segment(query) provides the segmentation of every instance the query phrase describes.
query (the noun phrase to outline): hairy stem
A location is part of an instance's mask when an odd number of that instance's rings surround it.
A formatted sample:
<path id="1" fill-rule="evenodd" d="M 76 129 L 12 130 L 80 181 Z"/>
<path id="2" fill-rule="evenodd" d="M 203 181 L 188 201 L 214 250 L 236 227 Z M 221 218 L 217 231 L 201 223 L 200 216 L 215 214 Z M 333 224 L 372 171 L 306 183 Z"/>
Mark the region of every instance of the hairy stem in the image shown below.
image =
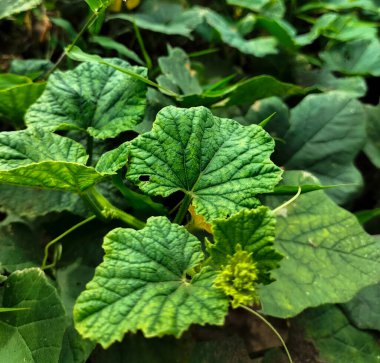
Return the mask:
<path id="1" fill-rule="evenodd" d="M 93 215 L 75 225 L 48 243 L 45 247 L 44 251 L 44 255 L 41 267 L 41 269 L 45 269 L 51 267 L 53 266 L 51 265 L 46 265 L 49 253 L 49 249 L 50 247 L 58 242 L 67 235 L 83 225 L 91 221 L 97 217 Z"/>
<path id="2" fill-rule="evenodd" d="M 293 363 L 290 353 L 285 343 L 285 342 L 281 336 L 271 323 L 260 314 L 256 311 L 244 305 L 240 305 L 240 307 L 246 310 L 264 322 L 274 333 L 278 338 L 283 346 L 287 356 L 290 363 Z"/>

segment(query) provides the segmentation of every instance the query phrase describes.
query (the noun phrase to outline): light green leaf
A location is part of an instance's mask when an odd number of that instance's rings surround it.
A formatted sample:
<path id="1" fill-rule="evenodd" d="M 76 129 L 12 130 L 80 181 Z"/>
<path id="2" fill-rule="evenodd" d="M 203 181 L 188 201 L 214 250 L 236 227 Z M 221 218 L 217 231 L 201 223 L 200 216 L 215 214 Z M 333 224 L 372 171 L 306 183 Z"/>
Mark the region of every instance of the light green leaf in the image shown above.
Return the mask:
<path id="1" fill-rule="evenodd" d="M 263 312 L 268 315 L 286 318 L 296 315 L 306 308 L 329 303 L 345 302 L 351 299 L 359 290 L 368 285 L 378 282 L 380 274 L 380 243 L 364 231 L 355 217 L 347 211 L 339 207 L 320 190 L 302 195 L 294 202 L 278 212 L 275 247 L 286 257 L 280 262 L 280 268 L 273 271 L 272 276 L 276 281 L 259 289 Z M 307 173 L 290 172 L 285 174 L 284 181 L 287 184 L 309 184 L 318 181 Z"/>
<path id="2" fill-rule="evenodd" d="M 270 161 L 269 157 L 273 150 L 274 144 L 272 139 L 261 127 L 254 125 L 245 127 L 232 120 L 216 117 L 207 109 L 203 107 L 184 109 L 168 106 L 158 112 L 152 131 L 139 136 L 131 142 L 127 178 L 148 194 L 168 196 L 177 191 L 182 191 L 191 197 L 197 213 L 204 216 L 208 220 L 233 214 L 245 208 L 253 208 L 260 204 L 255 195 L 271 191 L 281 178 L 281 170 Z"/>
<path id="3" fill-rule="evenodd" d="M 103 154 L 98 161 L 96 165 L 96 170 L 101 173 L 114 173 L 120 169 L 124 166 L 126 166 L 128 153 L 130 144 L 130 142 L 125 142 L 118 147 Z"/>
<path id="4" fill-rule="evenodd" d="M 25 76 L 9 73 L 3 73 L 5 74 L 0 74 L 0 91 L 17 86 L 23 85 L 25 84 L 32 83 L 31 79 Z"/>
<path id="5" fill-rule="evenodd" d="M 37 236 L 26 224 L 20 223 L 11 223 L 0 228 L 0 271 L 12 272 L 26 268 L 39 266 L 42 260 L 42 249 L 39 245 Z"/>
<path id="6" fill-rule="evenodd" d="M 98 13 L 100 11 L 105 9 L 110 4 L 110 0 L 85 0 L 86 2 L 94 13 Z"/>
<path id="7" fill-rule="evenodd" d="M 0 356 L 0 361 L 10 363 L 31 362 L 36 363 L 57 362 L 60 354 L 61 345 L 65 329 L 65 313 L 55 288 L 49 283 L 42 270 L 34 268 L 14 272 L 7 280 L 4 288 L 3 307 L 18 308 L 28 308 L 28 310 L 4 313 L 0 313 L 0 339 L 1 343 Z"/>
<path id="8" fill-rule="evenodd" d="M 356 15 L 351 14 L 345 15 L 341 14 L 327 13 L 318 18 L 311 28 L 310 32 L 301 35 L 297 37 L 297 43 L 302 46 L 310 44 L 321 35 L 328 38 L 341 42 L 345 42 L 357 39 L 367 39 L 376 38 L 376 23 L 359 20 Z"/>
<path id="9" fill-rule="evenodd" d="M 380 168 L 380 102 L 377 106 L 365 105 L 365 110 L 367 117 L 367 139 L 366 144 L 364 148 L 364 151 L 373 164 L 378 168 Z"/>
<path id="10" fill-rule="evenodd" d="M 284 14 L 285 10 L 285 6 L 282 0 L 254 0 L 256 1 L 248 0 L 227 0 L 227 4 L 236 6 L 246 8 L 250 10 L 269 17 L 278 18 L 282 18 Z"/>
<path id="11" fill-rule="evenodd" d="M 108 49 L 112 49 L 118 52 L 119 55 L 123 55 L 127 58 L 131 59 L 137 63 L 143 66 L 145 65 L 144 61 L 133 51 L 129 49 L 124 45 L 123 44 L 116 41 L 111 38 L 104 36 L 93 36 L 90 40 L 90 41 L 99 45 L 104 48 Z"/>
<path id="12" fill-rule="evenodd" d="M 94 168 L 85 166 L 88 157 L 83 147 L 78 143 L 70 139 L 50 133 L 46 133 L 39 129 L 29 129 L 27 130 L 7 132 L 0 133 L 0 155 L 2 155 L 2 159 L 0 159 L 0 183 L 8 184 L 17 186 L 36 187 L 40 188 L 75 192 L 78 193 L 92 186 L 104 178 L 102 174 L 96 172 Z"/>
<path id="13" fill-rule="evenodd" d="M 44 81 L 39 83 L 28 83 L 4 89 L 0 91 L 0 114 L 10 123 L 16 127 L 21 128 L 24 124 L 23 120 L 25 114 L 27 110 L 40 96 L 45 88 L 46 84 Z"/>
<path id="14" fill-rule="evenodd" d="M 278 261 L 282 260 L 282 256 L 275 251 L 273 247 L 273 243 L 275 238 L 275 217 L 269 208 L 263 206 L 253 210 L 244 210 L 234 215 L 227 219 L 218 219 L 212 222 L 212 227 L 215 243 L 210 245 L 209 252 L 213 262 L 219 267 L 226 264 L 228 260 L 227 256 L 233 256 L 237 251 L 236 247 L 239 244 L 243 250 L 252 253 L 252 258 L 258 269 L 259 273 L 259 282 L 263 283 L 267 283 L 271 281 L 269 272 L 278 266 Z"/>
<path id="15" fill-rule="evenodd" d="M 355 213 L 355 217 L 356 216 L 358 220 L 362 225 L 365 224 L 373 219 L 377 218 L 375 217 L 380 217 L 380 208 L 376 208 L 368 210 L 363 210 Z"/>
<path id="16" fill-rule="evenodd" d="M 181 5 L 169 1 L 157 0 L 144 0 L 136 13 L 133 14 L 121 13 L 109 16 L 109 19 L 119 19 L 128 21 L 136 24 L 140 28 L 144 29 L 169 35 L 180 35 L 191 38 L 191 32 L 201 23 L 202 19 L 197 10 L 191 9 L 186 9 Z"/>
<path id="17" fill-rule="evenodd" d="M 345 74 L 354 75 L 362 75 L 366 76 L 370 75 L 376 77 L 380 76 L 380 44 L 379 40 L 375 38 L 376 39 L 361 39 L 342 43 L 338 43 L 327 50 L 320 53 L 320 56 L 330 70 L 334 71 L 338 71 Z"/>
<path id="18" fill-rule="evenodd" d="M 306 3 L 297 10 L 300 12 L 312 11 L 314 10 L 337 11 L 353 9 L 364 10 L 374 12 L 379 14 L 379 10 L 378 3 L 376 3 L 376 0 L 349 0 L 351 1 L 343 0 L 317 0 L 315 1 L 311 1 Z"/>
<path id="19" fill-rule="evenodd" d="M 339 184 L 355 184 L 342 188 L 332 189 L 327 192 L 339 203 L 344 203 L 351 199 L 358 191 L 363 179 L 353 163 L 354 159 L 364 145 L 365 139 L 365 115 L 361 103 L 342 93 L 332 92 L 330 93 L 308 96 L 298 105 L 292 109 L 290 119 L 290 128 L 284 136 L 285 143 L 278 143 L 277 148 L 278 163 L 289 170 L 307 170 L 319 178 L 322 184 L 330 185 Z"/>
<path id="20" fill-rule="evenodd" d="M 162 74 L 157 79 L 158 83 L 162 86 L 171 90 L 174 92 L 186 95 L 189 94 L 198 94 L 202 93 L 202 89 L 196 77 L 193 76 L 191 72 L 191 64 L 188 55 L 180 48 L 173 48 L 169 47 L 168 52 L 168 56 L 159 58 L 158 61 Z"/>
<path id="21" fill-rule="evenodd" d="M 380 298 L 380 283 L 373 285 L 369 286 L 363 289 L 350 301 L 342 306 L 344 310 L 348 315 L 350 319 L 358 328 L 363 329 L 372 329 L 380 331 L 380 308 L 379 304 Z"/>
<path id="22" fill-rule="evenodd" d="M 80 65 L 75 70 L 64 72 L 56 72 L 50 76 L 46 89 L 38 100 L 27 112 L 25 119 L 28 126 L 37 126 L 50 131 L 59 130 L 82 130 L 96 138 L 103 139 L 117 136 L 121 132 L 133 129 L 142 119 L 145 109 L 146 85 L 138 80 L 120 72 L 106 65 L 100 64 L 85 63 Z M 146 76 L 146 68 L 131 66 L 126 62 L 118 59 L 105 59 L 111 64 L 128 69 L 142 77 Z"/>
<path id="23" fill-rule="evenodd" d="M 244 54 L 249 54 L 258 57 L 263 57 L 270 54 L 277 54 L 277 41 L 275 38 L 267 36 L 256 37 L 253 39 L 247 40 L 240 34 L 236 25 L 217 13 L 209 9 L 200 9 L 207 23 L 218 32 L 223 42 L 237 49 Z"/>
<path id="24" fill-rule="evenodd" d="M 77 330 L 85 337 L 96 341 L 106 348 L 116 340 L 121 341 L 125 333 L 141 330 L 146 337 L 160 336 L 170 334 L 178 337 L 192 324 L 223 324 L 228 305 L 226 297 L 211 285 L 216 275 L 212 271 L 204 270 L 194 275 L 190 281 L 185 274 L 197 266 L 204 258 L 199 241 L 182 227 L 171 223 L 164 217 L 153 217 L 148 220 L 146 227 L 139 231 L 118 228 L 112 231 L 105 237 L 104 248 L 106 253 L 102 264 L 97 267 L 94 278 L 79 297 L 74 308 L 74 318 Z"/>
<path id="25" fill-rule="evenodd" d="M 11 15 L 17 13 L 29 10 L 37 6 L 42 3 L 42 0 L 1 0 L 0 9 L 0 19 Z"/>
<path id="26" fill-rule="evenodd" d="M 304 313 L 297 321 L 305 330 L 306 337 L 314 343 L 319 352 L 319 356 L 324 362 L 339 363 L 344 362 L 367 363 L 376 363 L 380 362 L 380 349 L 375 339 L 369 334 L 353 327 L 339 308 L 332 306 L 325 306 L 316 309 L 310 310 Z"/>

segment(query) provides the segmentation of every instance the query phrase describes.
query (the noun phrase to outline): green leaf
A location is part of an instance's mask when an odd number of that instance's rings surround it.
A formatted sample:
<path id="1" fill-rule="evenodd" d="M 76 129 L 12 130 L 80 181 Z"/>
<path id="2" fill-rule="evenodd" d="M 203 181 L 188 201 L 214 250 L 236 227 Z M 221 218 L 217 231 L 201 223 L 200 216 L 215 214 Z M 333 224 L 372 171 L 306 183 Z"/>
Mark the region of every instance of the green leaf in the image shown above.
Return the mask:
<path id="1" fill-rule="evenodd" d="M 363 75 L 365 76 L 370 75 L 376 77 L 380 76 L 380 43 L 378 39 L 360 39 L 348 42 L 338 43 L 327 50 L 320 53 L 320 56 L 330 70 L 334 71 L 338 71 L 345 74 L 354 75 Z"/>
<path id="2" fill-rule="evenodd" d="M 13 308 L 28 308 L 28 310 L 4 313 L 0 314 L 0 340 L 2 344 L 0 352 L 0 360 L 8 363 L 31 362 L 36 363 L 57 362 L 60 354 L 61 344 L 65 329 L 65 313 L 55 288 L 49 283 L 42 270 L 34 268 L 14 272 L 7 280 L 4 287 L 3 306 Z"/>
<path id="3" fill-rule="evenodd" d="M 257 18 L 257 22 L 256 24 L 258 28 L 262 28 L 266 30 L 266 31 L 277 39 L 280 46 L 293 50 L 297 49 L 295 40 L 296 30 L 288 23 L 285 20 L 261 16 Z"/>
<path id="4" fill-rule="evenodd" d="M 144 29 L 169 35 L 180 35 L 191 38 L 191 32 L 201 23 L 202 19 L 197 10 L 189 9 L 185 9 L 182 5 L 174 3 L 170 1 L 156 0 L 144 0 L 136 13 L 132 14 L 121 13 L 109 16 L 109 19 L 119 19 L 128 21 L 136 24 L 138 28 Z"/>
<path id="5" fill-rule="evenodd" d="M 50 77 L 45 91 L 35 104 L 30 107 L 25 117 L 26 122 L 28 126 L 37 126 L 50 131 L 59 130 L 81 130 L 96 138 L 103 139 L 114 137 L 124 131 L 133 129 L 141 120 L 144 114 L 146 101 L 146 85 L 132 77 L 122 73 L 106 65 L 101 64 L 83 63 L 72 71 L 56 72 Z M 146 68 L 131 66 L 126 62 L 119 59 L 106 59 L 110 64 L 128 69 L 142 77 L 146 77 Z"/>
<path id="6" fill-rule="evenodd" d="M 19 128 L 24 125 L 23 119 L 25 114 L 27 110 L 40 96 L 45 88 L 46 84 L 44 81 L 40 83 L 28 83 L 4 89 L 0 91 L 0 115 L 4 116 L 8 122 L 15 126 Z"/>
<path id="7" fill-rule="evenodd" d="M 357 39 L 367 39 L 376 38 L 376 23 L 359 20 L 356 15 L 351 14 L 345 15 L 341 14 L 327 13 L 318 18 L 312 27 L 309 33 L 303 34 L 297 37 L 297 44 L 304 46 L 310 44 L 320 36 L 323 36 L 341 42 L 346 42 Z"/>
<path id="8" fill-rule="evenodd" d="M 92 42 L 99 45 L 104 48 L 109 49 L 111 49 L 117 51 L 119 55 L 123 55 L 127 58 L 131 59 L 137 63 L 143 66 L 145 65 L 144 61 L 133 51 L 129 49 L 124 45 L 123 44 L 116 41 L 111 38 L 104 36 L 94 36 L 89 40 Z"/>
<path id="9" fill-rule="evenodd" d="M 378 14 L 379 12 L 378 3 L 377 5 L 376 0 L 352 0 L 348 1 L 344 0 L 317 0 L 315 1 L 311 1 L 302 6 L 298 10 L 299 12 L 303 12 L 315 10 L 336 11 L 355 9 L 369 11 L 374 12 Z"/>
<path id="10" fill-rule="evenodd" d="M 162 74 L 157 79 L 158 83 L 162 86 L 171 90 L 177 93 L 186 95 L 191 94 L 198 94 L 202 93 L 202 89 L 196 77 L 191 74 L 191 64 L 188 55 L 180 48 L 174 48 L 168 47 L 168 56 L 159 58 L 158 61 Z"/>
<path id="11" fill-rule="evenodd" d="M 265 75 L 261 75 L 259 76 L 253 77 L 222 88 L 223 89 L 213 89 L 204 91 L 201 95 L 190 95 L 184 96 L 179 100 L 181 104 L 187 107 L 203 105 L 212 105 L 214 104 L 223 106 L 248 105 L 258 100 L 273 96 L 288 96 L 307 93 L 310 90 L 290 83 L 282 82 L 271 76 Z"/>
<path id="12" fill-rule="evenodd" d="M 373 164 L 378 168 L 380 168 L 380 102 L 377 106 L 365 105 L 365 110 L 367 117 L 367 141 L 365 146 L 364 151 Z"/>
<path id="13" fill-rule="evenodd" d="M 11 15 L 14 14 L 32 9 L 32 8 L 36 7 L 42 3 L 42 0 L 2 0 L 0 6 L 0 19 Z"/>
<path id="14" fill-rule="evenodd" d="M 153 217 L 148 220 L 146 227 L 139 231 L 118 228 L 112 231 L 105 237 L 104 248 L 106 253 L 102 264 L 97 267 L 94 278 L 79 297 L 74 308 L 74 316 L 77 330 L 85 337 L 96 341 L 106 348 L 117 340 L 121 341 L 125 333 L 141 330 L 146 337 L 160 336 L 170 334 L 178 337 L 192 324 L 211 324 L 222 325 L 227 311 L 227 298 L 211 285 L 216 275 L 212 271 L 204 270 L 194 275 L 190 281 L 186 278 L 186 273 L 197 266 L 204 258 L 199 241 L 182 227 L 171 223 L 164 217 Z"/>
<path id="15" fill-rule="evenodd" d="M 85 0 L 86 2 L 94 13 L 98 13 L 98 12 L 107 8 L 110 3 L 110 0 Z"/>
<path id="16" fill-rule="evenodd" d="M 322 191 L 316 191 L 301 195 L 295 202 L 278 211 L 275 246 L 285 257 L 280 264 L 280 268 L 273 271 L 272 276 L 276 281 L 259 289 L 263 312 L 268 315 L 286 318 L 294 316 L 307 308 L 329 303 L 339 303 L 348 301 L 363 287 L 378 282 L 380 274 L 380 243 L 364 231 L 355 217 L 347 211 L 339 207 Z M 289 184 L 308 184 L 318 182 L 309 173 L 301 172 L 285 172 L 284 183 Z"/>
<path id="17" fill-rule="evenodd" d="M 101 156 L 96 165 L 96 170 L 101 173 L 113 173 L 117 171 L 127 164 L 128 150 L 129 152 L 130 142 L 125 142 L 118 147 L 112 150 L 106 152 Z"/>
<path id="18" fill-rule="evenodd" d="M 380 298 L 380 283 L 373 285 L 369 286 L 363 289 L 350 301 L 342 306 L 344 310 L 348 315 L 350 319 L 358 328 L 363 329 L 372 329 L 380 331 L 380 308 L 379 304 Z"/>
<path id="19" fill-rule="evenodd" d="M 225 293 L 233 298 L 231 306 L 235 308 L 241 305 L 250 305 L 259 301 L 257 293 L 257 288 L 258 284 L 267 284 L 271 282 L 270 271 L 278 266 L 278 261 L 282 260 L 282 256 L 273 249 L 273 243 L 275 235 L 275 218 L 271 211 L 265 207 L 260 207 L 257 209 L 248 211 L 243 210 L 227 219 L 216 219 L 212 224 L 212 229 L 214 237 L 214 244 L 208 244 L 208 250 L 213 264 L 218 270 L 218 274 L 214 286 L 222 289 Z"/>
<path id="20" fill-rule="evenodd" d="M 53 64 L 51 61 L 43 59 L 26 59 L 28 60 L 20 59 L 13 59 L 10 64 L 9 72 L 20 75 L 24 75 L 34 79 L 40 75 L 45 72 L 53 66 Z"/>
<path id="21" fill-rule="evenodd" d="M 32 82 L 31 79 L 25 76 L 13 74 L 11 73 L 7 73 L 3 74 L 0 74 L 0 91 L 17 86 L 27 84 Z"/>
<path id="22" fill-rule="evenodd" d="M 326 362 L 337 362 L 376 363 L 380 362 L 380 349 L 375 339 L 369 334 L 353 327 L 339 308 L 332 306 L 327 306 L 316 309 L 310 310 L 305 313 L 298 319 L 298 323 L 304 328 L 306 337 L 314 343 L 319 352 L 319 357 Z"/>
<path id="23" fill-rule="evenodd" d="M 282 0 L 254 0 L 256 1 L 248 0 L 227 0 L 227 4 L 231 5 L 245 8 L 258 13 L 269 17 L 278 18 L 282 18 L 284 14 L 285 10 L 285 6 Z"/>
<path id="24" fill-rule="evenodd" d="M 42 249 L 38 243 L 38 237 L 26 224 L 20 223 L 11 223 L 0 228 L 0 271 L 12 272 L 26 268 L 39 266 L 42 260 Z"/>
<path id="25" fill-rule="evenodd" d="M 275 251 L 273 247 L 273 243 L 275 238 L 275 217 L 269 208 L 263 206 L 253 210 L 244 210 L 234 215 L 227 219 L 217 219 L 212 223 L 212 227 L 215 243 L 210 245 L 208 250 L 213 262 L 218 267 L 225 265 L 228 261 L 228 256 L 234 255 L 237 251 L 237 245 L 239 244 L 242 250 L 252 253 L 252 258 L 258 269 L 259 273 L 259 283 L 267 283 L 271 281 L 270 274 L 270 270 L 278 267 L 278 263 L 283 257 Z"/>
<path id="26" fill-rule="evenodd" d="M 28 129 L 28 130 L 5 132 L 0 133 L 0 153 L 3 157 L 0 161 L 0 183 L 8 184 L 17 186 L 36 187 L 40 188 L 75 192 L 79 193 L 92 186 L 104 178 L 102 174 L 96 172 L 94 168 L 84 166 L 88 158 L 83 147 L 78 143 L 70 139 L 50 133 L 46 133 L 39 129 Z"/>
<path id="27" fill-rule="evenodd" d="M 324 92 L 333 91 L 338 91 L 343 92 L 355 98 L 362 97 L 367 93 L 367 86 L 363 77 L 356 76 L 344 77 L 337 77 L 326 68 L 318 69 L 311 69 L 309 64 L 302 64 L 295 69 L 295 76 L 297 80 L 297 83 L 305 87 L 315 87 Z"/>
<path id="28" fill-rule="evenodd" d="M 257 101 L 251 106 L 246 114 L 242 120 L 241 123 L 245 125 L 254 124 L 260 124 L 264 120 L 271 116 L 274 112 L 274 116 L 270 120 L 268 124 L 264 127 L 266 131 L 270 133 L 272 137 L 282 138 L 290 126 L 289 121 L 289 110 L 287 106 L 280 98 L 276 97 L 270 97 Z"/>
<path id="29" fill-rule="evenodd" d="M 309 95 L 291 111 L 290 122 L 290 128 L 284 136 L 285 143 L 277 143 L 277 162 L 289 170 L 307 170 L 319 178 L 322 184 L 330 185 L 341 184 L 355 184 L 342 188 L 332 189 L 327 192 L 336 201 L 341 204 L 351 199 L 358 191 L 363 179 L 353 163 L 354 159 L 361 149 L 365 141 L 365 115 L 362 105 L 356 100 L 342 93 L 332 92 L 327 94 Z"/>
<path id="30" fill-rule="evenodd" d="M 69 325 L 66 330 L 62 343 L 62 347 L 58 363 L 81 363 L 86 362 L 93 349 L 95 348 L 95 343 L 83 339 L 75 329 L 73 325 Z"/>
<path id="31" fill-rule="evenodd" d="M 362 225 L 370 221 L 375 218 L 380 216 L 380 208 L 376 208 L 369 210 L 365 210 L 354 213 L 358 220 Z"/>
<path id="32" fill-rule="evenodd" d="M 0 185 L 0 211 L 17 215 L 17 216 L 31 220 L 39 216 L 43 216 L 53 212 L 59 212 L 67 211 L 74 214 L 86 217 L 88 213 L 88 211 L 78 195 L 61 191 L 51 190 L 45 190 L 11 186 L 12 185 Z"/>
<path id="33" fill-rule="evenodd" d="M 237 49 L 241 52 L 245 54 L 253 55 L 257 57 L 263 57 L 272 54 L 277 54 L 277 40 L 273 37 L 267 36 L 255 37 L 254 39 L 246 40 L 239 32 L 237 26 L 233 22 L 229 21 L 217 13 L 209 9 L 200 9 L 205 20 L 208 24 L 218 32 L 223 42 Z"/>
<path id="34" fill-rule="evenodd" d="M 273 150 L 274 144 L 272 139 L 261 127 L 254 125 L 245 127 L 232 120 L 216 117 L 207 109 L 203 107 L 184 109 L 168 106 L 158 112 L 152 131 L 139 136 L 131 142 L 127 178 L 148 194 L 168 196 L 177 191 L 182 191 L 192 198 L 197 214 L 203 215 L 208 220 L 233 214 L 245 208 L 253 208 L 260 204 L 255 195 L 271 191 L 281 178 L 281 170 L 270 161 L 269 157 Z"/>

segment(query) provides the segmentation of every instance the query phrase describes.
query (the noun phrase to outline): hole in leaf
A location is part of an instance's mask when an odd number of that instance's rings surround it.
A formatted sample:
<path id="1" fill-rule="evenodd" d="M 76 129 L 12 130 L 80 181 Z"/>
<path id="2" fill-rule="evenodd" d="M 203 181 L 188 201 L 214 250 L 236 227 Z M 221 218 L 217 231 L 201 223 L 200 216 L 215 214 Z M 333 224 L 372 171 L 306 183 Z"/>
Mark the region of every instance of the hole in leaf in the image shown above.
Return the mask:
<path id="1" fill-rule="evenodd" d="M 150 176 L 148 175 L 141 175 L 139 178 L 140 181 L 144 182 L 148 182 L 150 180 Z"/>

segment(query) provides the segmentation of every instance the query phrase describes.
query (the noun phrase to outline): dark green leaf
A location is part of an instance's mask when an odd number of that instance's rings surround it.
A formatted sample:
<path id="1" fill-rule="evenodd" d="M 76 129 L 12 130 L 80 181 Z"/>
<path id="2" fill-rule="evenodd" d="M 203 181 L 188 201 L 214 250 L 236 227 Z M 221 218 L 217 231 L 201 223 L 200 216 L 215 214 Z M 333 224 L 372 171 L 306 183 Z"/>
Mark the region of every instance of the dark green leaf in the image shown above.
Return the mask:
<path id="1" fill-rule="evenodd" d="M 60 354 L 62 340 L 65 330 L 65 313 L 55 288 L 49 283 L 42 270 L 34 268 L 17 271 L 10 275 L 5 284 L 3 300 L 3 307 L 20 308 L 28 308 L 28 310 L 4 313 L 0 313 L 0 339 L 1 343 L 0 356 L 0 361 L 10 363 L 31 362 L 36 363 L 57 362 Z"/>
<path id="2" fill-rule="evenodd" d="M 37 126 L 50 131 L 59 130 L 82 130 L 94 137 L 102 139 L 114 137 L 124 131 L 133 129 L 142 119 L 145 109 L 146 85 L 141 82 L 106 65 L 100 64 L 85 63 L 78 66 L 75 70 L 64 72 L 56 72 L 50 76 L 46 89 L 40 98 L 27 112 L 25 119 L 28 126 Z M 141 67 L 132 67 L 126 62 L 119 59 L 104 60 L 118 67 L 126 68 L 142 77 L 146 76 L 146 69 Z"/>
<path id="3" fill-rule="evenodd" d="M 193 198 L 193 203 L 198 214 L 205 216 L 207 220 L 233 214 L 244 208 L 252 208 L 258 205 L 257 194 L 271 191 L 280 179 L 281 170 L 268 159 L 274 147 L 272 138 L 260 127 L 255 125 L 245 127 L 232 120 L 216 117 L 207 109 L 203 107 L 184 109 L 169 106 L 159 111 L 152 132 L 141 135 L 131 142 L 127 178 L 148 194 L 167 196 L 177 191 L 181 191 Z"/>
<path id="4" fill-rule="evenodd" d="M 313 307 L 328 303 L 346 302 L 352 298 L 359 290 L 368 285 L 378 282 L 380 274 L 380 243 L 364 231 L 355 217 L 347 211 L 339 207 L 322 191 L 316 191 L 302 195 L 294 202 L 278 211 L 275 246 L 285 257 L 280 263 L 280 267 L 272 272 L 275 282 L 260 288 L 259 294 L 261 298 L 263 313 L 270 315 L 284 318 L 294 316 L 306 308 Z M 318 181 L 307 173 L 290 172 L 285 174 L 284 181 L 287 184 L 312 184 Z"/>

